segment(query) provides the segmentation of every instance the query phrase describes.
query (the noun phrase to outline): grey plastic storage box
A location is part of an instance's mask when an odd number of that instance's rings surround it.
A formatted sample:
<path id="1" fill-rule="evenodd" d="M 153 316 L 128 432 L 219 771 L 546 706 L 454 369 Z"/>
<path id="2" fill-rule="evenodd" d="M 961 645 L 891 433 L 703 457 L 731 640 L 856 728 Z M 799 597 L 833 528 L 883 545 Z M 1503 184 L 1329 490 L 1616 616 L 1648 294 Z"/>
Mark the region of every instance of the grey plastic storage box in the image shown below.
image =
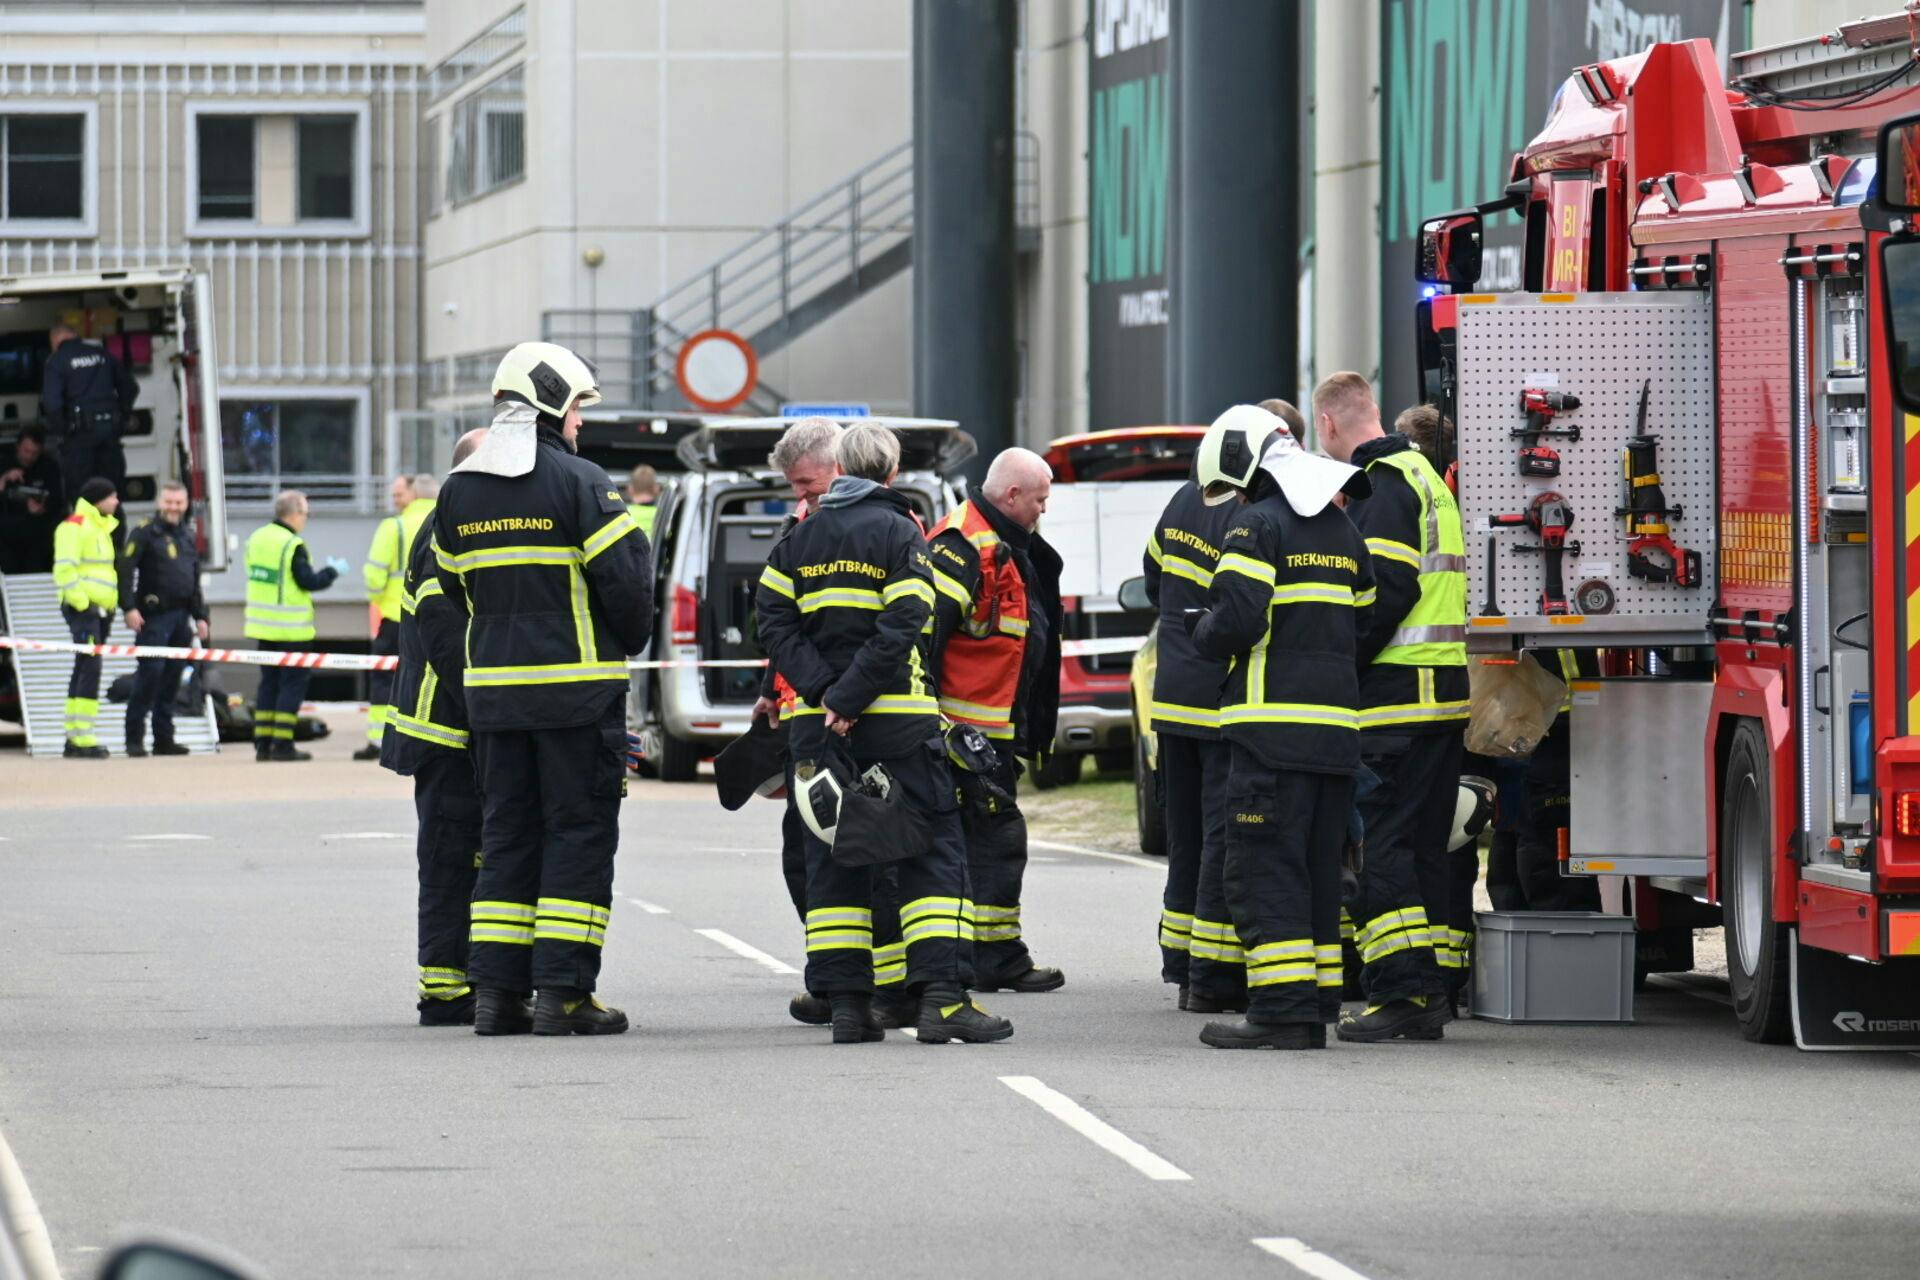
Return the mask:
<path id="1" fill-rule="evenodd" d="M 1473 970 L 1472 1016 L 1503 1022 L 1572 1022 L 1631 1023 L 1636 932 L 1632 917 L 1590 912 L 1476 912 L 1477 929 Z"/>

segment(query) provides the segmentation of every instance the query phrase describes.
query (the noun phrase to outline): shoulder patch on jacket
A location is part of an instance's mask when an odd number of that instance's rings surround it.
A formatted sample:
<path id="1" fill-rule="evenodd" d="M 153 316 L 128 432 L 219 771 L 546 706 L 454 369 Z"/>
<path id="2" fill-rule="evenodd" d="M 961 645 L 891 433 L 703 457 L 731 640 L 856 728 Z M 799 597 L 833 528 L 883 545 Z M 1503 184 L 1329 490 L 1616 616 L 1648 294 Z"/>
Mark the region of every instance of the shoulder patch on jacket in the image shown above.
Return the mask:
<path id="1" fill-rule="evenodd" d="M 931 545 L 932 549 L 937 553 L 950 560 L 955 564 L 963 567 L 968 564 L 968 560 L 950 545 L 940 540 L 936 540 Z"/>
<path id="2" fill-rule="evenodd" d="M 611 514 L 625 513 L 627 506 L 626 502 L 613 487 L 604 485 L 597 488 L 596 496 L 600 510 L 604 513 Z"/>

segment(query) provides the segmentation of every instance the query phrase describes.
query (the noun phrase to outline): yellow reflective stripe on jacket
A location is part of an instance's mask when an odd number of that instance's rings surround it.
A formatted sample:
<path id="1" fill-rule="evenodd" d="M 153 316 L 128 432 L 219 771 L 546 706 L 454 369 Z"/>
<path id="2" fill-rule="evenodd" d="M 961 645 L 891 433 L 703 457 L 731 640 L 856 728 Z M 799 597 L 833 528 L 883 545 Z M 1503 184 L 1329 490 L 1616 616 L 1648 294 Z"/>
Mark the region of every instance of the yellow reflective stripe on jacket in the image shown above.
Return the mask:
<path id="1" fill-rule="evenodd" d="M 883 603 L 890 604 L 902 598 L 911 597 L 921 599 L 931 608 L 934 603 L 934 587 L 924 579 L 910 578 L 891 582 L 883 589 L 881 596 Z"/>
<path id="2" fill-rule="evenodd" d="M 1231 572 L 1239 573 L 1271 587 L 1275 584 L 1276 576 L 1273 566 L 1239 553 L 1229 552 L 1221 556 L 1216 569 L 1216 574 Z"/>
<path id="3" fill-rule="evenodd" d="M 475 569 L 507 566 L 542 565 L 562 567 L 573 567 L 583 562 L 583 554 L 579 549 L 559 546 L 513 546 L 489 548 L 451 555 L 436 546 L 436 553 L 441 566 L 462 575 Z"/>
<path id="4" fill-rule="evenodd" d="M 802 613 L 816 612 L 824 608 L 843 607 L 879 611 L 885 608 L 881 592 L 856 588 L 827 588 L 799 595 L 797 602 Z"/>
<path id="5" fill-rule="evenodd" d="M 1298 583 L 1277 587 L 1274 592 L 1271 603 L 1275 606 L 1302 604 L 1326 604 L 1351 606 L 1355 604 L 1354 592 L 1350 586 L 1324 583 Z"/>
<path id="6" fill-rule="evenodd" d="M 1150 719 L 1207 728 L 1216 728 L 1220 725 L 1221 713 L 1218 709 L 1210 708 L 1189 707 L 1177 704 L 1154 701 L 1150 703 Z"/>
<path id="7" fill-rule="evenodd" d="M 388 713 L 387 724 L 403 733 L 421 740 L 452 749 L 463 750 L 468 748 L 470 737 L 469 732 L 441 725 L 394 709 Z"/>
<path id="8" fill-rule="evenodd" d="M 1149 538 L 1146 548 L 1146 554 L 1152 559 L 1155 564 L 1165 568 L 1165 554 L 1161 546 L 1159 530 L 1156 528 Z"/>
<path id="9" fill-rule="evenodd" d="M 464 683 L 469 686 L 488 686 L 554 684 L 598 680 L 624 680 L 628 676 L 625 663 L 576 662 L 569 663 L 508 667 L 470 667 L 465 670 Z"/>
<path id="10" fill-rule="evenodd" d="M 950 575 L 936 567 L 933 571 L 933 584 L 936 591 L 947 596 L 961 606 L 963 610 L 971 609 L 973 603 L 971 595 L 961 583 Z"/>
<path id="11" fill-rule="evenodd" d="M 1204 588 L 1211 588 L 1215 573 L 1181 556 L 1168 554 L 1161 563 L 1164 572 L 1187 579 Z"/>
<path id="12" fill-rule="evenodd" d="M 583 562 L 589 563 L 624 537 L 639 532 L 639 527 L 629 515 L 622 514 L 616 517 L 587 538 L 582 549 Z"/>
<path id="13" fill-rule="evenodd" d="M 791 578 L 767 564 L 764 569 L 758 583 L 790 599 L 795 599 L 795 589 Z"/>
<path id="14" fill-rule="evenodd" d="M 1240 724 L 1300 724 L 1352 729 L 1360 728 L 1360 715 L 1349 708 L 1319 704 L 1262 702 L 1237 704 L 1222 708 L 1220 722 L 1224 726 Z"/>
<path id="15" fill-rule="evenodd" d="M 1417 570 L 1420 565 L 1420 553 L 1416 548 L 1395 540 L 1378 537 L 1368 537 L 1366 541 L 1369 552 L 1374 556 L 1402 562 Z"/>

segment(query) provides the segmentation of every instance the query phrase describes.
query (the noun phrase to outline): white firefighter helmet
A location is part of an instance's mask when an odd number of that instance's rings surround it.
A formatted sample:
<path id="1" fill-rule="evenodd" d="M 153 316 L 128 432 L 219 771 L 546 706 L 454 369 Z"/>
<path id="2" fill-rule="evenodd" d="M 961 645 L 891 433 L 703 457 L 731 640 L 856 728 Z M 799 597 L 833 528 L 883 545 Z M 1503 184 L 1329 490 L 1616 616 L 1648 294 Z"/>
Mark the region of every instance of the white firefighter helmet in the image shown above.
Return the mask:
<path id="1" fill-rule="evenodd" d="M 823 764 L 814 766 L 810 777 L 801 777 L 797 770 L 794 788 L 794 801 L 804 823 L 815 836 L 831 848 L 835 843 L 843 794 L 842 786 L 832 770 Z"/>
<path id="2" fill-rule="evenodd" d="M 1462 849 L 1477 839 L 1493 816 L 1496 789 L 1491 781 L 1483 777 L 1465 774 L 1459 781 L 1454 819 L 1447 847 L 1450 852 Z"/>
<path id="3" fill-rule="evenodd" d="M 1264 453 L 1273 443 L 1275 431 L 1288 436 L 1285 423 L 1272 413 L 1253 405 L 1236 405 L 1225 411 L 1209 426 L 1196 451 L 1196 479 L 1208 505 L 1221 505 L 1252 486 Z"/>
<path id="4" fill-rule="evenodd" d="M 584 408 L 600 402 L 601 398 L 594 367 L 570 349 L 548 342 L 524 342 L 513 347 L 501 360 L 490 387 L 495 398 L 504 396 L 529 404 L 542 413 L 563 420 L 574 405 Z"/>

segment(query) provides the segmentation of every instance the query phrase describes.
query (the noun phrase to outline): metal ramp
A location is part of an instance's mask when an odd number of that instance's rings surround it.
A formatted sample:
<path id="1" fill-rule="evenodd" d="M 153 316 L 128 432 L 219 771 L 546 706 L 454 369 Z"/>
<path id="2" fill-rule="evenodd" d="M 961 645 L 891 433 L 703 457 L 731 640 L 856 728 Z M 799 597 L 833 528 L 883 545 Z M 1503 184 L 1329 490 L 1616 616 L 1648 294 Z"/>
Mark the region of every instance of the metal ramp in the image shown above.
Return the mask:
<path id="1" fill-rule="evenodd" d="M 59 756 L 65 745 L 65 700 L 74 657 L 65 653 L 36 653 L 14 650 L 10 656 L 20 698 L 29 754 Z M 27 639 L 62 642 L 71 640 L 50 574 L 0 575 L 0 617 L 8 634 Z M 135 671 L 135 659 L 122 657 L 103 658 L 100 714 L 96 732 L 99 743 L 117 757 L 125 754 L 124 705 L 107 702 L 106 692 L 117 677 Z M 176 741 L 195 754 L 218 751 L 217 725 L 209 701 L 200 717 L 176 713 Z M 122 624 L 109 641 L 130 642 Z"/>

